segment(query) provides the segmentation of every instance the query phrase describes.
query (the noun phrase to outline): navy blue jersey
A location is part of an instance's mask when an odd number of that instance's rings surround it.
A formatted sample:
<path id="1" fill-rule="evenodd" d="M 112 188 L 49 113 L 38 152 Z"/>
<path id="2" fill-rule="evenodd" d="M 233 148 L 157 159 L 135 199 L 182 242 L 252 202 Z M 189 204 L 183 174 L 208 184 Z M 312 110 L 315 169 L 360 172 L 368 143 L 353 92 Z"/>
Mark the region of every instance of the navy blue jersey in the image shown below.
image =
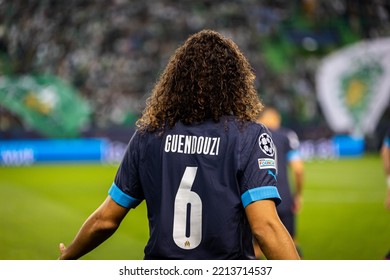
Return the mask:
<path id="1" fill-rule="evenodd" d="M 145 248 L 145 259 L 250 259 L 254 257 L 251 232 L 245 214 L 244 208 L 255 200 L 272 199 L 277 203 L 281 201 L 276 186 L 276 176 L 275 149 L 268 130 L 263 126 L 249 121 L 242 129 L 233 118 L 226 118 L 219 123 L 209 122 L 190 126 L 179 123 L 162 135 L 136 132 L 130 141 L 128 147 L 109 193 L 115 202 L 125 207 L 133 208 L 145 199 L 147 205 L 150 233 L 149 240 Z"/>
<path id="2" fill-rule="evenodd" d="M 277 152 L 277 184 L 280 195 L 282 199 L 282 203 L 277 208 L 278 212 L 288 211 L 292 211 L 293 202 L 293 198 L 291 193 L 291 189 L 289 181 L 288 170 L 288 165 L 290 161 L 295 159 L 300 156 L 298 151 L 299 145 L 299 141 L 297 136 L 295 132 L 286 128 L 280 128 L 276 130 L 269 129 L 271 133 Z"/>

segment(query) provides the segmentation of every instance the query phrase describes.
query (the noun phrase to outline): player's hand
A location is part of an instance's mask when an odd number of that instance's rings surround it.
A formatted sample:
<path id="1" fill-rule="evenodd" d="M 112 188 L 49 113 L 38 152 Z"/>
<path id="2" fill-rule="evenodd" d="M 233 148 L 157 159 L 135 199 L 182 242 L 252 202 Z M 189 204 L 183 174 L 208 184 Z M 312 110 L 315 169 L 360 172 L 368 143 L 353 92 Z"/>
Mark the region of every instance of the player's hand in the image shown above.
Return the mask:
<path id="1" fill-rule="evenodd" d="M 66 249 L 66 245 L 65 247 L 64 243 L 60 243 L 59 245 L 60 255 L 59 259 L 61 260 L 63 258 L 61 258 L 64 253 Z"/>
<path id="2" fill-rule="evenodd" d="M 293 212 L 296 214 L 299 213 L 302 207 L 303 202 L 303 198 L 301 194 L 297 194 L 297 192 L 294 196 Z"/>

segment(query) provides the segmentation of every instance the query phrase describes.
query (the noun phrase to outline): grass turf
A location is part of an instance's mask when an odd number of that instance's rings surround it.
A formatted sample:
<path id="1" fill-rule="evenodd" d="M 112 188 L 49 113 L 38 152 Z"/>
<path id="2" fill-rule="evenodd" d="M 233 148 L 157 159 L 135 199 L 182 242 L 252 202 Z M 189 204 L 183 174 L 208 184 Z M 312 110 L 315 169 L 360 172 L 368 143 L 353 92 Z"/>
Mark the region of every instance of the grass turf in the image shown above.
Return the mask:
<path id="1" fill-rule="evenodd" d="M 105 198 L 114 177 L 117 167 L 110 165 L 87 164 L 83 165 L 39 165 L 28 167 L 0 167 L 0 259 L 18 260 L 20 259 L 35 260 L 57 259 L 58 255 L 58 244 L 62 242 L 69 243 L 87 217 Z M 305 185 L 303 209 L 298 217 L 298 240 L 305 259 L 334 260 L 353 259 L 382 259 L 390 248 L 390 213 L 384 209 L 385 183 L 382 165 L 377 154 L 363 157 L 364 158 L 306 162 L 305 167 Z M 142 259 L 144 247 L 148 236 L 145 202 L 135 210 L 131 210 L 119 229 L 112 237 L 98 248 L 82 259 Z"/>
<path id="2" fill-rule="evenodd" d="M 0 239 L 0 259 L 56 259 L 59 254 L 58 245 L 60 241 L 69 244 L 86 218 L 93 212 L 106 197 L 108 189 L 111 184 L 117 168 L 113 166 L 91 165 L 64 165 L 44 166 L 40 165 L 29 167 L 0 167 L 0 226 L 1 230 Z M 145 219 L 145 211 L 143 203 L 139 208 L 128 216 L 114 236 L 100 247 L 83 258 L 86 259 L 141 259 L 143 255 L 143 248 L 147 238 L 147 223 Z"/>
<path id="3" fill-rule="evenodd" d="M 359 260 L 371 260 L 382 259 L 390 249 L 390 212 L 384 208 L 384 204 L 386 189 L 384 172 L 381 161 L 378 155 L 372 155 L 356 159 L 344 159 L 336 161 L 314 162 L 306 163 L 306 181 L 304 197 L 304 205 L 302 211 L 298 217 L 298 239 L 306 259 L 320 259 L 342 260 L 346 259 Z"/>

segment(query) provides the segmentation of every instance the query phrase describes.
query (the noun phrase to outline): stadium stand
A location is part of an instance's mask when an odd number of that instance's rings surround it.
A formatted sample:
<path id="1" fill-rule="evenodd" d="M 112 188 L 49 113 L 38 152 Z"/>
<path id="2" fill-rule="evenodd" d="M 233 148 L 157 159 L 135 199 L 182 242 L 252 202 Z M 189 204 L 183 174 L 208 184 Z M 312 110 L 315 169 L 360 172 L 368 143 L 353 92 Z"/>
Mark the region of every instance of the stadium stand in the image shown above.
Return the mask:
<path id="1" fill-rule="evenodd" d="M 322 56 L 336 49 L 364 38 L 374 38 L 390 35 L 390 4 L 386 0 L 362 1 L 341 0 L 263 1 L 250 0 L 218 1 L 175 1 L 171 0 L 127 1 L 120 0 L 102 1 L 75 0 L 63 1 L 14 0 L 10 1 L 0 1 L 0 75 L 51 74 L 70 82 L 90 104 L 93 111 L 88 125 L 83 127 L 82 135 L 97 136 L 108 134 L 108 130 L 120 131 L 124 127 L 132 126 L 140 111 L 148 94 L 172 51 L 190 34 L 204 28 L 215 29 L 233 38 L 249 59 L 258 78 L 258 89 L 264 102 L 276 104 L 287 120 L 286 125 L 294 128 L 302 139 L 318 139 L 332 135 L 317 103 L 314 84 L 314 72 Z M 42 137 L 42 133 L 28 126 L 21 117 L 9 111 L 0 101 L 0 134 L 3 139 Z"/>

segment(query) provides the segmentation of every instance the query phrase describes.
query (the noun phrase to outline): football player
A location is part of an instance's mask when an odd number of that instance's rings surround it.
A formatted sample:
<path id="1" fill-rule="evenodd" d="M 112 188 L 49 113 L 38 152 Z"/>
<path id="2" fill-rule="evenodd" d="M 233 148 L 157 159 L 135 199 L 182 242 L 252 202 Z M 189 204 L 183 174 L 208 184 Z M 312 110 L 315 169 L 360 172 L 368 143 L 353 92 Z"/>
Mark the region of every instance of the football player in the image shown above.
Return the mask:
<path id="1" fill-rule="evenodd" d="M 150 236 L 144 251 L 146 259 L 251 259 L 255 258 L 252 242 L 252 233 L 268 259 L 300 259 L 291 237 L 281 222 L 276 211 L 280 198 L 276 185 L 275 147 L 268 130 L 255 121 L 262 107 L 254 86 L 255 77 L 247 60 L 233 41 L 212 30 L 203 30 L 191 36 L 174 53 L 148 99 L 145 110 L 137 123 L 137 130 L 130 141 L 106 200 L 86 221 L 68 248 L 60 243 L 61 259 L 76 259 L 87 253 L 108 238 L 117 228 L 130 209 L 145 201 L 147 206 L 150 231 Z"/>

